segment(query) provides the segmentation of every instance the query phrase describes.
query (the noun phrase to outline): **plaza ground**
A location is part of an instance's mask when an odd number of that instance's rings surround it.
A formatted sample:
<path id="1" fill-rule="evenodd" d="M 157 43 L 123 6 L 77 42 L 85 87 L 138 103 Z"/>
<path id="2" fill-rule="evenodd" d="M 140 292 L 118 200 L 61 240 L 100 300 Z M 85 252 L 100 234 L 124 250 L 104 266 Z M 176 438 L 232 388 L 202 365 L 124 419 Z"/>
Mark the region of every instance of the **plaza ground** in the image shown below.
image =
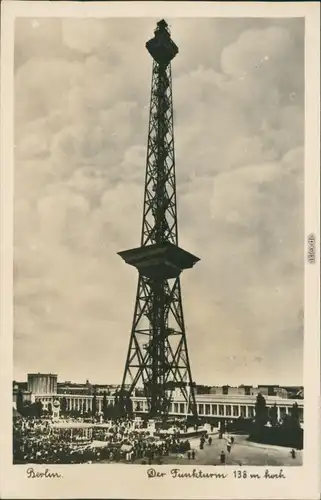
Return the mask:
<path id="1" fill-rule="evenodd" d="M 254 466 L 298 466 L 302 465 L 302 450 L 296 450 L 296 458 L 293 459 L 291 455 L 291 448 L 261 444 L 248 441 L 247 436 L 241 435 L 234 435 L 234 442 L 230 453 L 227 452 L 226 443 L 226 438 L 220 439 L 217 434 L 212 436 L 212 445 L 205 443 L 203 451 L 199 449 L 199 439 L 194 439 L 190 440 L 192 449 L 194 449 L 196 455 L 194 460 L 190 460 L 185 456 L 171 454 L 170 456 L 162 457 L 163 464 L 192 465 L 221 465 L 220 460 L 220 454 L 223 449 L 227 457 L 225 465 Z"/>

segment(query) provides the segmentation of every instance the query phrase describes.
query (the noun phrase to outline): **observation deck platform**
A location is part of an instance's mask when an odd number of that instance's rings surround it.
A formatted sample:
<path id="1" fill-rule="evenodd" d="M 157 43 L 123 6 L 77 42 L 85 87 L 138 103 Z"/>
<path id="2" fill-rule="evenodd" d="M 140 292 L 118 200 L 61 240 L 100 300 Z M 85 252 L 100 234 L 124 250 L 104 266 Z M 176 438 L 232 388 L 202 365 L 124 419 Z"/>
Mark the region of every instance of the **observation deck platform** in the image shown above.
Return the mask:
<path id="1" fill-rule="evenodd" d="M 118 255 L 128 264 L 135 267 L 142 276 L 155 279 L 166 279 L 177 278 L 183 270 L 192 268 L 200 259 L 194 255 L 169 242 L 165 242 L 163 243 L 144 246 L 124 251 L 118 253 Z"/>

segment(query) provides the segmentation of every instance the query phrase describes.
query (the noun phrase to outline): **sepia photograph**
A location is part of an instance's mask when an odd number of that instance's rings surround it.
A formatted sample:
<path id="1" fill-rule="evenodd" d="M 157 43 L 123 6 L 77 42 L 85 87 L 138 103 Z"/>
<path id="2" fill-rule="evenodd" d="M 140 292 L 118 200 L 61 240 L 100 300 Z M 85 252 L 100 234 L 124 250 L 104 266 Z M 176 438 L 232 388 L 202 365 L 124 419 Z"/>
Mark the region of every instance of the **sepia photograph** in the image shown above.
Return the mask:
<path id="1" fill-rule="evenodd" d="M 305 335 L 306 329 L 305 266 L 316 271 L 316 226 L 306 226 L 306 58 L 307 28 L 305 16 L 176 16 L 159 9 L 151 16 L 102 16 L 40 15 L 21 15 L 14 18 L 13 47 L 13 114 L 12 325 L 11 430 L 11 463 L 17 472 L 23 467 L 26 479 L 55 478 L 74 466 L 127 466 L 121 470 L 142 470 L 147 478 L 197 479 L 225 477 L 224 470 L 233 480 L 247 479 L 246 467 L 258 467 L 256 478 L 285 480 L 287 468 L 302 470 L 306 463 Z"/>
<path id="2" fill-rule="evenodd" d="M 304 423 L 303 351 L 303 294 L 304 82 L 304 19 L 231 19 L 161 20 L 125 19 L 17 19 L 15 38 L 14 329 L 13 434 L 15 463 L 90 463 L 95 462 L 272 465 L 301 465 Z"/>

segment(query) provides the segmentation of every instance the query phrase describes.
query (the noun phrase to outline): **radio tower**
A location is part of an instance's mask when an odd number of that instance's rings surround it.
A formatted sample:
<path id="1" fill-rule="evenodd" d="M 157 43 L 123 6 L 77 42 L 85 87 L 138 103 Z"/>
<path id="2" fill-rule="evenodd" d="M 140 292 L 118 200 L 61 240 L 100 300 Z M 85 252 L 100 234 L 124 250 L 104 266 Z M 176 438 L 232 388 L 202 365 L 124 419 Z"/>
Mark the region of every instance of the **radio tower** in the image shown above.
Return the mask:
<path id="1" fill-rule="evenodd" d="M 121 404 L 129 409 L 131 396 L 135 395 L 135 389 L 142 388 L 148 403 L 150 417 L 160 417 L 165 421 L 169 412 L 174 390 L 179 390 L 186 404 L 185 414 L 191 413 L 197 419 L 194 385 L 191 374 L 184 323 L 180 282 L 180 274 L 185 269 L 192 268 L 199 259 L 178 246 L 173 119 L 171 61 L 178 52 L 178 48 L 172 40 L 167 23 L 163 19 L 157 23 L 154 37 L 146 43 L 146 47 L 153 59 L 148 142 L 141 243 L 140 247 L 118 253 L 126 263 L 137 268 L 139 275 L 134 315 L 129 346 L 120 394 Z"/>

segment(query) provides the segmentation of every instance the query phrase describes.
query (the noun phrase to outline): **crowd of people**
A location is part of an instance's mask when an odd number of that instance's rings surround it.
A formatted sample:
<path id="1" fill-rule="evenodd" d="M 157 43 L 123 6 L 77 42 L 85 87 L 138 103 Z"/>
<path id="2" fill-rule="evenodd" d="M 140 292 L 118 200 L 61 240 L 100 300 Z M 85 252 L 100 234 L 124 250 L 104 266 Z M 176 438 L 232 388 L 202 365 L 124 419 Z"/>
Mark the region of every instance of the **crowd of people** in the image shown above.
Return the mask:
<path id="1" fill-rule="evenodd" d="M 102 424 L 97 420 L 91 423 L 89 440 L 88 427 L 81 426 L 84 422 L 79 419 L 65 419 L 60 421 L 58 426 L 48 419 L 20 416 L 14 419 L 13 426 L 13 453 L 14 463 L 88 463 L 102 461 L 108 462 L 155 463 L 162 463 L 163 458 L 171 454 L 185 454 L 190 451 L 190 458 L 196 452 L 191 450 L 190 442 L 176 434 L 165 435 L 156 437 L 143 424 L 127 419 Z"/>
<path id="2" fill-rule="evenodd" d="M 40 419 L 20 417 L 15 419 L 13 423 L 13 459 L 14 463 L 59 463 L 64 456 L 70 452 L 70 444 L 64 439 L 51 433 L 51 428 L 50 421 L 44 419 Z"/>

